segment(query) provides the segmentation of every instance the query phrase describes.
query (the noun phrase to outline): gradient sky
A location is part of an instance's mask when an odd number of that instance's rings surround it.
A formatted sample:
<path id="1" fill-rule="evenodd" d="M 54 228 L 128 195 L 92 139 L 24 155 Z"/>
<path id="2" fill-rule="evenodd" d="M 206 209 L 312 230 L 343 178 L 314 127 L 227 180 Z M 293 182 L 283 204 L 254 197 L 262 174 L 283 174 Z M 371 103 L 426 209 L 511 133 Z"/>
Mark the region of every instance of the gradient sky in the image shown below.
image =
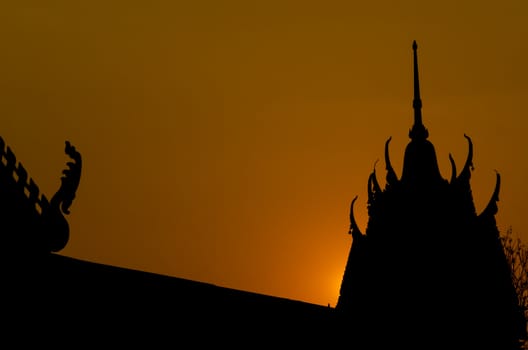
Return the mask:
<path id="1" fill-rule="evenodd" d="M 495 185 L 495 168 L 503 176 L 497 220 L 501 232 L 511 226 L 515 235 L 528 242 L 526 203 L 528 112 L 528 2 L 520 0 L 486 1 L 275 1 L 56 1 L 4 2 L 0 7 L 0 91 L 1 135 L 49 199 L 57 189 L 65 163 L 64 140 L 70 140 L 82 154 L 84 167 L 80 186 L 69 217 L 71 239 L 61 254 L 86 260 L 180 277 L 233 288 L 325 305 L 335 305 L 350 245 L 348 213 L 351 199 L 357 194 L 356 219 L 364 232 L 366 224 L 367 179 L 377 159 L 378 178 L 384 186 L 383 143 L 391 136 L 391 160 L 399 176 L 412 118 L 412 40 L 418 42 L 423 119 L 436 150 L 442 175 L 450 178 L 449 152 L 461 169 L 468 151 L 464 132 L 474 140 L 474 170 L 471 183 L 478 213 L 486 206 Z"/>

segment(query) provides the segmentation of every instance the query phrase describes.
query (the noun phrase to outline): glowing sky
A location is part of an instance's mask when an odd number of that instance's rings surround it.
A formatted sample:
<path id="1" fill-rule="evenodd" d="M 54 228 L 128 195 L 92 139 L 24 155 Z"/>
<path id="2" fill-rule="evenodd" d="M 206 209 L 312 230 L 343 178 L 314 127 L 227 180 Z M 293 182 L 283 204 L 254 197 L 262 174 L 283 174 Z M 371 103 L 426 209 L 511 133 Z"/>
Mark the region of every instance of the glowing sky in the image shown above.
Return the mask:
<path id="1" fill-rule="evenodd" d="M 391 135 L 391 159 L 398 175 L 412 122 L 412 39 L 418 42 L 423 118 L 435 148 L 443 176 L 450 178 L 449 152 L 461 168 L 467 153 L 466 132 L 474 142 L 473 196 L 479 213 L 492 195 L 496 169 L 503 175 L 497 219 L 501 232 L 511 226 L 515 234 L 528 242 L 527 199 L 528 71 L 528 2 L 520 0 L 487 1 L 273 1 L 91 1 L 4 2 L 0 7 L 0 112 L 2 119 L 1 135 L 49 199 L 56 190 L 65 164 L 64 141 L 69 139 L 83 155 L 83 175 L 69 218 L 71 239 L 61 254 L 77 258 L 212 283 L 223 286 L 325 305 L 335 305 L 352 237 L 347 234 L 349 202 L 357 194 L 356 217 L 361 229 L 365 229 L 367 180 L 377 158 L 378 179 L 384 184 L 383 146 Z"/>

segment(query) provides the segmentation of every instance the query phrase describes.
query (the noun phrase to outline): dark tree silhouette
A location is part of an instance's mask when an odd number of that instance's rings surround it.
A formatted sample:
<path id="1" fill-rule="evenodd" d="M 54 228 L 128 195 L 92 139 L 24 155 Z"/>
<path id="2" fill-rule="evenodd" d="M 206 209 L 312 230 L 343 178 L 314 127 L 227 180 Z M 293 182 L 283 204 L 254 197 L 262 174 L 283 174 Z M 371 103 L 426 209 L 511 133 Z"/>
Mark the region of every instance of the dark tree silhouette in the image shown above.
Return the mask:
<path id="1" fill-rule="evenodd" d="M 502 236 L 501 234 L 501 240 L 506 257 L 511 269 L 512 282 L 516 290 L 519 306 L 523 311 L 527 327 L 525 336 L 521 341 L 523 349 L 528 349 L 528 246 L 519 238 L 514 238 L 512 229 L 510 226 Z"/>

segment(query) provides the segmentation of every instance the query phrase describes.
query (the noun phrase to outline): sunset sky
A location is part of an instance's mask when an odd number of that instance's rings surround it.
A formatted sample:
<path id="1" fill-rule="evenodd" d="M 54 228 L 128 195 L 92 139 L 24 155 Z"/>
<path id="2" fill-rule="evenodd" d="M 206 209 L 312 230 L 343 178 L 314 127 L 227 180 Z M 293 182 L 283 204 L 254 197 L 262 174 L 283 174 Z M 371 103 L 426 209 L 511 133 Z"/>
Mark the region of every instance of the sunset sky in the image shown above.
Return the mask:
<path id="1" fill-rule="evenodd" d="M 64 143 L 68 139 L 83 155 L 83 174 L 69 217 L 71 240 L 61 254 L 85 260 L 159 273 L 244 290 L 335 307 L 350 245 L 348 213 L 351 199 L 357 195 L 356 218 L 363 232 L 367 223 L 367 179 L 375 164 L 381 184 L 385 184 L 384 143 L 392 135 L 390 154 L 398 176 L 412 121 L 412 40 L 418 43 L 423 119 L 435 147 L 443 177 L 450 178 L 449 152 L 461 170 L 468 151 L 464 132 L 474 140 L 474 169 L 471 183 L 478 213 L 486 206 L 495 186 L 495 169 L 503 176 L 497 221 L 501 232 L 512 226 L 514 235 L 528 242 L 527 187 L 528 171 L 528 2 L 522 0 L 484 1 L 276 1 L 158 1 L 32 1 L 4 2 L 0 7 L 0 134 L 49 199 L 58 188 L 65 164 Z"/>

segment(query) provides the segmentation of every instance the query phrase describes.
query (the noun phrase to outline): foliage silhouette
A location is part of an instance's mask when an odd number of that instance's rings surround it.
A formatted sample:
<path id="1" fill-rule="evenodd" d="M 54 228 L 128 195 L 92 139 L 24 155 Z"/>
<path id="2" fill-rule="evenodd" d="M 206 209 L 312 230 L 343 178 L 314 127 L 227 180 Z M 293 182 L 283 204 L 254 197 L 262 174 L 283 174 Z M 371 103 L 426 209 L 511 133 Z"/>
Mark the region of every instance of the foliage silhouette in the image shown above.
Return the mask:
<path id="1" fill-rule="evenodd" d="M 527 327 L 526 332 L 522 338 L 521 341 L 523 349 L 528 349 L 528 246 L 519 238 L 513 238 L 513 228 L 509 227 L 504 234 L 501 235 L 501 239 L 505 254 L 511 269 L 512 281 L 517 293 L 518 303 L 519 307 L 522 309 Z"/>

